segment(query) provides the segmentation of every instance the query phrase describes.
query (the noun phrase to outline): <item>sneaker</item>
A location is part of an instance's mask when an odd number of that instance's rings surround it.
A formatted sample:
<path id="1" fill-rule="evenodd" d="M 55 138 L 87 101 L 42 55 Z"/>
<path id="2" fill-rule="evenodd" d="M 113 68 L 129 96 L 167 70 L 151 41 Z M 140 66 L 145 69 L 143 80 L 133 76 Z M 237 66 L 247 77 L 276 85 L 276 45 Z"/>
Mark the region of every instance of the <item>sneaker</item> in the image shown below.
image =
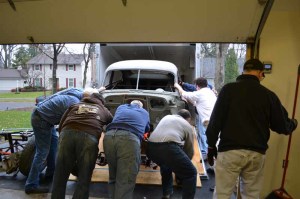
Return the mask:
<path id="1" fill-rule="evenodd" d="M 25 193 L 28 194 L 35 194 L 44 193 L 48 193 L 49 192 L 49 188 L 37 187 L 35 188 L 25 188 Z"/>

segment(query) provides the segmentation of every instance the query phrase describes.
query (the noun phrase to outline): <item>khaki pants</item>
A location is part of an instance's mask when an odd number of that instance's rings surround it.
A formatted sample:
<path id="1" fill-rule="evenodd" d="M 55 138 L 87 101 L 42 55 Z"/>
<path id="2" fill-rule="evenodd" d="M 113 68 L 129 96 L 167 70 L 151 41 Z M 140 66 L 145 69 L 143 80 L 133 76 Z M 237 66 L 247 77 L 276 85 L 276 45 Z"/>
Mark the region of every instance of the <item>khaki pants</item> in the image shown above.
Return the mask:
<path id="1" fill-rule="evenodd" d="M 236 188 L 236 183 L 239 175 L 241 179 L 240 183 L 241 195 L 243 199 L 259 199 L 259 196 L 261 189 L 263 181 L 263 170 L 265 159 L 265 155 L 253 151 L 247 150 L 232 150 L 224 152 L 219 152 L 216 162 L 215 169 L 215 176 L 216 186 L 213 198 L 216 199 L 230 199 L 233 192 Z"/>

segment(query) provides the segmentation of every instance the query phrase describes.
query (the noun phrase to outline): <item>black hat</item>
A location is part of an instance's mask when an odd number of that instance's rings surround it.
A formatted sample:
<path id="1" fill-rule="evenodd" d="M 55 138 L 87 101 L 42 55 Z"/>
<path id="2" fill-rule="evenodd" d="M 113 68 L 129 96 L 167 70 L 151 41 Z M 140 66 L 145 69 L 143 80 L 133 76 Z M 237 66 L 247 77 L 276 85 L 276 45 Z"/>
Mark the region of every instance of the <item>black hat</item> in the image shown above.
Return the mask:
<path id="1" fill-rule="evenodd" d="M 258 70 L 263 71 L 264 69 L 264 64 L 260 61 L 257 59 L 251 59 L 247 61 L 246 61 L 244 65 L 244 70 Z"/>

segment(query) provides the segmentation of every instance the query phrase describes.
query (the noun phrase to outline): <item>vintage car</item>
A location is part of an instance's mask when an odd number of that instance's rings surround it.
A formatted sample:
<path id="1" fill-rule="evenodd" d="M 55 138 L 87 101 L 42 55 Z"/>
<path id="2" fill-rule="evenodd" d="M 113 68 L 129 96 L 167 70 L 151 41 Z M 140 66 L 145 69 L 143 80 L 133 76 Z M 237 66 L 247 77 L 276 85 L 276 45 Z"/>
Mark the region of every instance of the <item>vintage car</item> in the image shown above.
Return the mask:
<path id="1" fill-rule="evenodd" d="M 165 61 L 147 60 L 128 60 L 126 61 L 120 61 L 112 64 L 106 69 L 104 79 L 102 86 L 106 88 L 102 93 L 106 101 L 106 105 L 113 114 L 118 106 L 125 103 L 129 103 L 133 100 L 139 100 L 143 103 L 143 107 L 150 113 L 150 121 L 152 129 L 156 127 L 161 118 L 169 114 L 175 114 L 178 110 L 186 107 L 186 102 L 182 100 L 178 92 L 174 87 L 174 83 L 177 83 L 179 79 L 178 70 L 174 64 Z"/>

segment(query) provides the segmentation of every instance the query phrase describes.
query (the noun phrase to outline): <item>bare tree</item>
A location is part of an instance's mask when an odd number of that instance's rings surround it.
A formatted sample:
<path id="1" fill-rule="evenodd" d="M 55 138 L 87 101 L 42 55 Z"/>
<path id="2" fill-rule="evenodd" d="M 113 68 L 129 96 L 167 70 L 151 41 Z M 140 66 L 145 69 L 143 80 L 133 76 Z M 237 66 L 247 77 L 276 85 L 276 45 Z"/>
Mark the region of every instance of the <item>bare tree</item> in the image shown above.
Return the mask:
<path id="1" fill-rule="evenodd" d="M 221 44 L 216 44 L 216 59 L 215 76 L 214 82 L 215 84 L 215 89 L 219 92 L 222 87 L 223 87 L 224 83 L 224 70 L 226 55 L 229 45 L 228 43 L 219 43 Z"/>
<path id="2" fill-rule="evenodd" d="M 27 70 L 26 68 L 27 72 L 28 73 L 21 75 L 25 80 L 26 78 L 26 81 L 28 85 L 29 86 L 34 87 L 34 81 L 37 77 L 38 78 L 42 77 L 43 73 L 42 71 L 36 71 L 28 69 Z"/>
<path id="3" fill-rule="evenodd" d="M 233 44 L 233 45 L 232 47 L 237 55 L 237 58 L 245 57 L 246 51 L 246 45 L 244 44 Z"/>
<path id="4" fill-rule="evenodd" d="M 58 56 L 61 52 L 65 45 L 66 44 L 52 44 L 53 48 L 53 57 L 51 59 L 53 60 L 52 75 L 52 92 L 53 94 L 57 92 L 57 81 L 56 74 L 57 66 Z"/>
<path id="5" fill-rule="evenodd" d="M 85 64 L 83 78 L 83 88 L 85 88 L 86 84 L 86 74 L 88 69 L 88 65 L 91 59 L 92 55 L 95 50 L 95 44 L 89 43 L 91 44 L 84 44 L 83 48 L 84 64 Z"/>
<path id="6" fill-rule="evenodd" d="M 4 67 L 5 69 L 10 68 L 11 68 L 12 64 L 12 55 L 14 50 L 17 45 L 3 45 L 1 46 L 0 47 L 0 58 L 2 63 L 3 61 Z"/>
<path id="7" fill-rule="evenodd" d="M 203 57 L 216 57 L 216 43 L 201 43 L 201 51 L 203 55 Z"/>
<path id="8" fill-rule="evenodd" d="M 48 57 L 53 60 L 52 69 L 52 92 L 53 94 L 57 92 L 57 83 L 56 72 L 57 68 L 58 56 L 62 51 L 65 47 L 65 44 L 63 43 L 59 43 L 61 44 L 51 44 L 51 46 L 49 45 L 36 46 L 39 50 L 40 52 L 44 54 Z M 52 46 L 52 50 L 51 48 Z"/>

